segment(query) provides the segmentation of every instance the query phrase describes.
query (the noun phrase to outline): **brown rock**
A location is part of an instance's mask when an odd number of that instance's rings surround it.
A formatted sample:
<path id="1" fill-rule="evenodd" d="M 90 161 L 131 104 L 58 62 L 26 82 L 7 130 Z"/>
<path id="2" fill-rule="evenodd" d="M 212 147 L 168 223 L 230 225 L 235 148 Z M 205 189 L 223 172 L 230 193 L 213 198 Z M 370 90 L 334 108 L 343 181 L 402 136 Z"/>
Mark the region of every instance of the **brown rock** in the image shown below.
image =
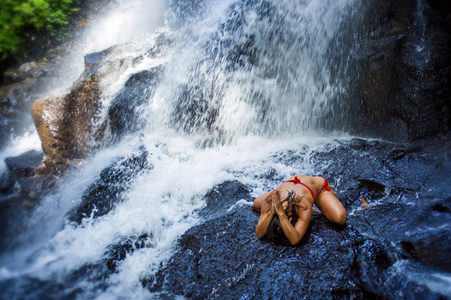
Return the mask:
<path id="1" fill-rule="evenodd" d="M 68 159 L 74 159 L 83 157 L 92 150 L 91 141 L 92 134 L 94 130 L 93 123 L 100 107 L 100 91 L 96 77 L 93 75 L 85 79 L 68 94 L 64 96 L 51 98 L 46 99 L 34 102 L 31 108 L 31 113 L 41 140 L 44 151 L 47 155 L 45 162 L 47 166 L 60 169 L 65 168 Z"/>
<path id="2" fill-rule="evenodd" d="M 43 149 L 47 157 L 45 161 L 46 166 L 58 170 L 66 169 L 69 160 L 82 159 L 93 150 L 106 143 L 104 132 L 107 126 L 100 118 L 99 112 L 102 107 L 102 94 L 112 82 L 116 82 L 119 76 L 123 74 L 133 63 L 136 56 L 142 54 L 143 50 L 132 45 L 120 45 L 101 52 L 87 55 L 85 59 L 85 71 L 75 83 L 69 93 L 65 95 L 52 97 L 34 102 L 31 107 L 31 113 L 41 140 Z"/>
<path id="3" fill-rule="evenodd" d="M 43 150 L 47 156 L 45 160 L 46 166 L 53 168 L 58 166 L 64 164 L 63 153 L 57 150 L 67 143 L 61 137 L 62 132 L 60 130 L 63 119 L 61 114 L 58 113 L 62 111 L 63 98 L 58 97 L 56 98 L 48 99 L 34 102 L 31 107 L 31 114 L 36 126 L 37 131 L 42 143 Z"/>

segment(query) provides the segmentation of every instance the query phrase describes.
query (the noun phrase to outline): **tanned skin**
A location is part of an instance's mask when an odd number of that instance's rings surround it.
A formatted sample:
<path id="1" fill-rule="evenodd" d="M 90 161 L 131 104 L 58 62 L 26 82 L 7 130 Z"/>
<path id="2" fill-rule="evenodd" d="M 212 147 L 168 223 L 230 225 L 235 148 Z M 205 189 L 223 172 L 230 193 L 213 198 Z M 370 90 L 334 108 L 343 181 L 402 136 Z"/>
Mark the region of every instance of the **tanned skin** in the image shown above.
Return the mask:
<path id="1" fill-rule="evenodd" d="M 260 217 L 256 229 L 256 235 L 260 238 L 266 234 L 270 223 L 275 214 L 278 215 L 282 228 L 286 236 L 290 241 L 292 245 L 298 244 L 301 240 L 308 228 L 312 214 L 313 201 L 313 197 L 308 189 L 303 185 L 291 182 L 284 182 L 278 188 L 268 192 L 258 197 L 254 201 L 254 209 L 260 212 Z M 322 190 L 325 180 L 321 177 L 315 177 L 303 175 L 295 175 L 288 180 L 292 180 L 296 177 L 311 188 L 314 194 L 317 195 L 315 204 L 321 212 L 325 215 L 327 219 L 341 225 L 346 222 L 347 212 L 340 201 L 336 197 L 332 189 L 330 191 Z M 294 192 L 296 201 L 290 205 L 294 205 L 294 211 L 298 218 L 297 222 L 293 226 L 284 212 L 283 200 L 287 197 L 289 192 Z M 284 203 L 286 207 L 289 203 Z"/>

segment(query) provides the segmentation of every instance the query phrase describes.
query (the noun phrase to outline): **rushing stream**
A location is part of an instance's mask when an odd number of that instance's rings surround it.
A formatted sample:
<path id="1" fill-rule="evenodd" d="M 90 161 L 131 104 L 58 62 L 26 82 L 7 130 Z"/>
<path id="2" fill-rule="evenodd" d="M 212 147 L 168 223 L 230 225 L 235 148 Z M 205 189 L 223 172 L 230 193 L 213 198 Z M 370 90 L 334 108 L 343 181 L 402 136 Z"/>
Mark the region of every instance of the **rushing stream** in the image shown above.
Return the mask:
<path id="1" fill-rule="evenodd" d="M 160 48 L 156 56 L 147 56 L 115 78 L 105 80 L 102 102 L 104 107 L 98 122 L 111 122 L 108 109 L 120 93 L 148 97 L 134 108 L 133 119 L 125 120 L 120 130 L 108 128 L 107 141 L 78 166 L 63 176 L 55 191 L 45 197 L 28 220 L 22 233 L 11 239 L 10 247 L 0 255 L 0 287 L 3 291 L 2 299 L 141 299 L 165 298 L 164 294 L 143 285 L 143 280 L 154 277 L 169 261 L 176 250 L 180 237 L 191 228 L 204 223 L 209 218 L 200 212 L 207 206 L 206 194 L 222 183 L 236 180 L 247 187 L 252 198 L 276 186 L 280 181 L 296 173 L 330 176 L 339 193 L 344 191 L 347 173 L 333 174 L 336 157 L 325 156 L 317 166 L 319 154 L 343 151 L 349 153 L 354 141 L 333 118 L 340 113 L 340 100 L 345 102 L 349 48 L 345 42 L 347 20 L 359 12 L 362 2 L 353 0 L 246 0 L 225 0 L 165 1 L 122 0 L 113 5 L 81 33 L 75 47 L 69 51 L 55 80 L 55 93 L 68 88 L 83 71 L 83 55 L 123 43 L 134 43 L 137 49 Z M 431 291 L 451 298 L 450 273 L 419 267 L 399 257 L 395 249 L 391 257 L 390 275 L 407 272 L 412 279 L 420 276 Z M 157 68 L 162 75 L 145 89 L 135 91 L 125 83 L 131 75 Z M 131 240 L 132 249 L 112 266 L 105 263 L 116 246 Z M 382 189 L 380 202 L 411 203 L 403 193 L 394 196 L 392 190 Z M 243 197 L 232 202 L 226 209 L 251 209 L 251 198 Z M 351 218 L 362 208 L 358 198 L 356 203 L 345 203 Z M 32 134 L 17 141 L 33 140 L 27 147 L 40 150 L 39 140 Z M 24 146 L 12 144 L 1 157 L 11 156 L 15 148 Z M 97 197 L 108 203 L 98 202 L 91 206 L 83 206 L 85 202 Z M 444 224 L 442 230 L 449 233 L 449 224 Z M 407 193 L 416 194 L 409 185 Z M 352 164 L 343 158 L 342 165 Z M 241 298 L 229 294 L 226 298 Z"/>

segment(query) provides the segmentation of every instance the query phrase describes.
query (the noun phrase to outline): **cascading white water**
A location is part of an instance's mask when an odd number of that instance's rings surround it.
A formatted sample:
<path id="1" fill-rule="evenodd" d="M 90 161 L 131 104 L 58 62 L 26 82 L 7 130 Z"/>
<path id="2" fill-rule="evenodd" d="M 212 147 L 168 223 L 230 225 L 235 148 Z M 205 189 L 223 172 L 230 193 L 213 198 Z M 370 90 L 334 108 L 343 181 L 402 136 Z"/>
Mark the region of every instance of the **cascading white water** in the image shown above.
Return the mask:
<path id="1" fill-rule="evenodd" d="M 328 103 L 343 87 L 330 75 L 328 52 L 343 19 L 356 4 L 354 0 L 256 1 L 223 0 L 219 1 L 196 1 L 199 17 L 191 16 L 180 22 L 177 10 L 168 12 L 166 30 L 175 36 L 175 45 L 166 52 L 164 78 L 144 111 L 148 124 L 140 133 L 125 137 L 120 144 L 93 154 L 79 170 L 66 176 L 58 192 L 45 198 L 33 217 L 29 231 L 22 238 L 22 245 L 12 254 L 1 257 L 0 280 L 30 276 L 64 285 L 68 275 L 99 262 L 111 246 L 130 236 L 148 235 L 147 247 L 134 251 L 121 262 L 117 272 L 99 281 L 97 270 L 75 279 L 64 288 L 69 292 L 81 288 L 85 299 L 153 298 L 140 284 L 141 277 L 154 273 L 170 256 L 178 237 L 190 227 L 201 221 L 195 211 L 205 205 L 203 195 L 217 184 L 229 179 L 237 179 L 253 188 L 256 196 L 274 183 L 256 181 L 254 175 L 276 170 L 281 179 L 295 173 L 313 174 L 316 170 L 307 162 L 295 165 L 285 165 L 270 158 L 271 154 L 280 149 L 298 149 L 300 144 L 319 148 L 326 139 L 319 137 L 317 123 Z M 123 196 L 123 200 L 109 213 L 96 219 L 87 217 L 80 225 L 69 224 L 66 214 L 79 204 L 87 188 L 115 158 L 129 153 L 142 144 L 150 154 L 148 159 L 154 168 L 134 179 L 130 188 Z M 153 20 L 161 15 L 146 14 L 154 4 L 164 8 L 164 2 L 120 1 L 121 6 L 97 22 L 80 46 L 96 51 L 121 42 L 150 42 L 154 34 Z M 199 147 L 198 140 L 210 139 L 226 141 L 210 147 Z M 156 64 L 150 60 L 146 60 L 137 69 Z M 58 82 L 74 81 L 73 73 Z M 75 57 L 81 66 L 83 49 Z M 67 69 L 82 70 L 67 64 Z M 91 47 L 88 41 L 99 42 Z M 172 1 L 173 7 L 177 7 L 177 1 Z"/>
<path id="2" fill-rule="evenodd" d="M 57 92 L 69 88 L 83 71 L 84 67 L 83 59 L 86 54 L 101 51 L 115 45 L 126 43 L 146 43 L 156 29 L 163 25 L 163 15 L 166 4 L 164 0 L 120 0 L 113 3 L 104 10 L 103 15 L 93 15 L 87 20 L 80 20 L 81 26 L 77 37 L 63 56 L 55 79 L 55 90 L 48 92 Z"/>
<path id="3" fill-rule="evenodd" d="M 207 9 L 202 19 L 191 22 L 182 31 L 172 58 L 165 74 L 166 80 L 160 87 L 154 101 L 171 106 L 155 120 L 159 124 L 167 124 L 171 117 L 168 113 L 181 106 L 182 112 L 172 116 L 179 119 L 178 127 L 190 132 L 221 134 L 226 141 L 242 135 L 252 134 L 265 136 L 286 135 L 304 135 L 306 131 L 318 129 L 318 122 L 328 109 L 329 102 L 343 91 L 339 78 L 333 78 L 328 67 L 334 63 L 327 53 L 331 51 L 340 52 L 341 48 L 331 48 L 331 44 L 344 18 L 352 12 L 350 5 L 353 1 L 300 1 L 295 4 L 290 1 L 243 1 L 223 1 L 213 4 Z M 190 114 L 183 110 L 195 111 Z"/>
<path id="4" fill-rule="evenodd" d="M 122 0 L 104 9 L 104 15 L 91 15 L 90 20 L 80 20 L 81 27 L 77 30 L 77 38 L 73 39 L 66 48 L 66 52 L 57 60 L 55 74 L 52 84 L 47 92 L 49 94 L 60 94 L 67 91 L 84 70 L 84 56 L 90 53 L 100 51 L 112 46 L 124 43 L 146 43 L 152 36 L 156 29 L 162 26 L 166 2 L 162 0 L 154 0 L 150 1 L 142 0 Z M 3 160 L 7 157 L 16 155 L 18 151 L 30 150 L 31 149 L 40 150 L 40 142 L 33 124 L 32 126 L 24 136 L 15 138 L 9 142 L 8 146 L 0 152 L 0 178 L 7 171 Z"/>

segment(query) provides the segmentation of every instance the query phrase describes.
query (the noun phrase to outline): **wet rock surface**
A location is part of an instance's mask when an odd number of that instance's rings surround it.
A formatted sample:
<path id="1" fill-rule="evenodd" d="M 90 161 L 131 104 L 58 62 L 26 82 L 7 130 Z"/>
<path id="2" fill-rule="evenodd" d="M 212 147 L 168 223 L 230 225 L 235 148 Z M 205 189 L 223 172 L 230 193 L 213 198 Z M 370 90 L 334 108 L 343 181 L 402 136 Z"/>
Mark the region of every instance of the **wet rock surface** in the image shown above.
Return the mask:
<path id="1" fill-rule="evenodd" d="M 153 276 L 142 278 L 142 283 L 155 297 L 163 299 L 181 296 L 190 299 L 267 299 L 271 298 L 312 299 L 445 299 L 451 295 L 432 289 L 428 284 L 427 277 L 431 274 L 450 274 L 451 218 L 450 189 L 444 178 L 449 178 L 450 164 L 449 139 L 428 141 L 415 145 L 403 145 L 374 140 L 353 139 L 349 141 L 336 141 L 323 147 L 279 151 L 271 158 L 274 162 L 295 163 L 308 157 L 318 174 L 327 177 L 349 213 L 347 223 L 342 226 L 331 223 L 318 211 L 314 212 L 310 227 L 299 245 L 292 246 L 287 242 L 276 242 L 255 237 L 255 228 L 259 215 L 252 208 L 252 188 L 238 181 L 228 181 L 218 185 L 205 194 L 206 206 L 198 212 L 204 222 L 184 232 L 178 241 L 174 254 Z M 108 288 L 107 279 L 117 273 L 124 259 L 143 248 L 153 247 L 151 235 L 138 233 L 132 236 L 117 237 L 117 243 L 109 245 L 100 261 L 82 266 L 65 275 L 64 283 L 23 277 L 20 283 L 13 279 L 3 281 L 1 287 L 6 295 L 20 288 L 29 291 L 31 300 L 45 296 L 51 299 L 74 299 L 83 294 L 83 288 L 67 288 L 88 280 L 101 290 Z M 98 180 L 88 188 L 76 213 L 69 217 L 77 222 L 94 212 L 94 217 L 107 213 L 121 200 L 120 193 L 127 189 L 127 183 L 138 173 L 149 169 L 145 150 L 141 149 L 119 159 L 117 163 L 105 169 Z M 22 213 L 16 218 L 24 218 L 30 214 L 19 205 L 9 209 L 10 213 Z M 259 175 L 261 180 L 276 179 L 277 171 Z M 366 198 L 367 206 L 362 205 L 362 197 Z"/>
<path id="2" fill-rule="evenodd" d="M 319 150 L 280 151 L 270 158 L 276 163 L 280 161 L 295 163 L 307 157 L 317 174 L 326 177 L 349 212 L 346 226 L 331 225 L 319 212 L 314 214 L 310 228 L 301 243 L 295 247 L 256 238 L 254 231 L 259 216 L 247 205 L 235 205 L 238 200 L 252 201 L 251 189 L 240 182 L 224 182 L 205 195 L 207 206 L 200 213 L 205 222 L 192 228 L 180 238 L 174 256 L 153 276 L 142 281 L 146 288 L 171 298 L 181 295 L 187 298 L 254 299 L 272 298 L 351 299 L 371 298 L 442 299 L 451 296 L 432 289 L 428 285 L 428 274 L 450 272 L 451 251 L 450 230 L 450 141 L 448 137 L 407 145 L 393 144 L 375 140 L 338 141 Z M 362 41 L 355 44 L 364 49 L 351 49 L 357 53 L 350 78 L 356 79 L 350 86 L 349 103 L 339 109 L 342 119 L 329 118 L 355 134 L 366 134 L 398 141 L 435 137 L 449 129 L 450 68 L 448 63 L 449 45 L 449 7 L 430 0 L 422 11 L 411 2 L 370 2 L 361 21 L 353 31 Z M 146 53 L 125 44 L 86 56 L 86 70 L 67 95 L 35 102 L 32 112 L 47 158 L 47 167 L 66 168 L 67 160 L 84 156 L 101 142 L 108 140 L 106 120 L 97 124 L 102 93 L 130 67 L 139 64 L 145 55 L 158 55 L 170 41 L 163 38 L 155 47 Z M 71 299 L 83 288 L 67 288 L 71 283 L 83 281 L 97 282 L 99 290 L 106 290 L 107 280 L 126 256 L 141 248 L 151 247 L 145 235 L 127 237 L 110 247 L 96 264 L 88 264 L 67 275 L 66 283 L 27 278 L 23 282 L 3 281 L 0 291 L 22 290 L 33 299 L 48 297 Z M 43 62 L 25 64 L 10 74 L 12 83 L 0 89 L 0 145 L 10 137 L 20 135 L 31 119 L 28 113 L 30 105 L 51 81 L 53 67 Z M 0 196 L 0 236 L 18 235 L 23 222 L 29 215 L 34 191 L 48 189 L 44 177 L 37 176 L 36 165 L 41 156 L 30 154 L 29 158 L 8 159 L 11 170 L 0 187 L 7 196 Z M 105 215 L 113 209 L 137 173 L 148 169 L 145 152 L 119 159 L 118 163 L 104 170 L 97 181 L 88 187 L 79 206 L 67 217 L 78 224 L 84 217 Z M 108 108 L 112 135 L 119 138 L 142 127 L 136 111 L 153 92 L 159 76 L 154 69 L 133 74 Z M 209 130 L 216 130 L 213 125 L 217 117 L 217 103 L 210 107 L 211 92 L 204 80 L 184 89 L 174 115 L 187 132 L 195 132 L 196 122 L 204 117 Z M 253 37 L 248 38 L 225 56 L 227 65 L 239 67 L 247 58 L 255 64 Z M 259 179 L 277 181 L 275 173 L 268 172 Z M 233 32 L 238 28 L 225 26 L 223 32 Z M 230 23 L 239 27 L 240 21 L 232 18 Z M 197 1 L 193 7 L 201 6 L 206 1 Z M 0 251 L 8 245 L 3 238 Z M 246 1 L 247 5 L 254 5 L 258 1 Z M 262 14 L 271 17 L 271 9 Z M 271 7 L 271 3 L 264 1 L 264 6 Z"/>
<path id="3" fill-rule="evenodd" d="M 343 121 L 354 133 L 380 136 L 386 139 L 398 141 L 411 141 L 436 135 L 448 131 L 450 123 L 451 69 L 448 58 L 450 50 L 451 33 L 449 29 L 451 22 L 451 9 L 448 3 L 431 0 L 414 2 L 404 1 L 363 1 L 362 12 L 354 17 L 355 24 L 349 37 L 353 37 L 352 43 L 356 46 L 354 55 L 349 62 L 355 66 L 348 69 L 353 80 L 348 84 L 352 100 L 345 105 L 344 109 L 349 111 L 353 118 L 344 117 Z"/>
<path id="4" fill-rule="evenodd" d="M 8 157 L 5 161 L 7 168 L 6 172 L 0 175 L 0 234 L 3 238 L 0 241 L 0 252 L 4 251 L 10 244 L 7 237 L 13 237 L 19 235 L 24 228 L 27 218 L 29 218 L 39 201 L 45 194 L 50 192 L 56 183 L 56 177 L 48 173 L 46 169 L 42 167 L 44 154 L 41 151 L 31 150 L 15 157 Z"/>
<path id="5" fill-rule="evenodd" d="M 374 206 L 356 214 L 352 222 L 357 225 L 369 235 L 377 236 L 384 239 L 391 241 L 396 247 L 395 251 L 398 252 L 399 256 L 447 272 L 451 272 L 451 243 L 450 230 L 446 224 L 451 224 L 451 211 L 442 210 L 444 204 L 449 204 L 451 200 L 449 197 L 433 204 L 421 208 L 416 205 L 408 204 L 387 204 Z M 383 226 L 376 226 L 373 224 L 382 223 Z"/>
<path id="6" fill-rule="evenodd" d="M 237 181 L 223 183 L 206 194 L 208 206 L 200 212 L 205 218 L 205 222 L 188 230 L 179 240 L 176 253 L 153 277 L 144 279 L 143 284 L 151 291 L 173 296 L 180 295 L 192 299 L 263 299 L 274 298 L 351 299 L 374 298 L 391 299 L 400 298 L 442 299 L 448 296 L 432 290 L 422 280 L 409 277 L 398 270 L 399 265 L 417 263 L 422 267 L 449 272 L 451 239 L 449 224 L 451 220 L 449 198 L 450 190 L 445 183 L 436 185 L 437 193 L 428 191 L 435 181 L 421 180 L 432 175 L 439 177 L 449 175 L 449 150 L 444 157 L 432 142 L 429 147 L 422 145 L 423 150 L 384 142 L 355 139 L 348 144 L 316 152 L 311 159 L 332 183 L 337 177 L 332 174 L 343 172 L 353 175 L 332 184 L 338 196 L 342 200 L 349 213 L 347 224 L 341 226 L 331 223 L 319 211 L 313 214 L 311 224 L 301 243 L 295 246 L 258 239 L 254 234 L 259 215 L 248 205 L 238 205 L 240 200 L 253 201 L 249 188 Z M 280 151 L 274 157 L 279 160 L 292 160 L 297 158 Z M 364 206 L 361 201 L 362 196 L 367 200 L 368 206 Z M 337 163 L 325 164 L 335 159 Z M 395 174 L 399 180 L 392 180 Z"/>
<path id="7" fill-rule="evenodd" d="M 42 152 L 34 150 L 29 151 L 24 153 L 16 157 L 9 157 L 4 160 L 9 169 L 11 174 L 15 179 L 19 177 L 28 177 L 33 175 L 36 167 L 37 167 L 42 163 L 44 156 Z"/>
<path id="8" fill-rule="evenodd" d="M 117 272 L 118 265 L 125 259 L 127 255 L 129 255 L 135 251 L 147 247 L 152 247 L 152 245 L 149 241 L 151 240 L 151 236 L 147 234 L 142 234 L 138 236 L 126 237 L 122 238 L 120 242 L 114 245 L 111 245 L 105 255 L 106 264 L 109 271 L 113 272 Z"/>
<path id="9" fill-rule="evenodd" d="M 138 151 L 127 156 L 118 158 L 113 164 L 102 171 L 99 179 L 92 183 L 88 188 L 82 197 L 81 203 L 68 214 L 69 220 L 80 224 L 83 218 L 90 217 L 95 218 L 106 214 L 112 210 L 122 199 L 121 195 L 128 189 L 131 184 L 133 179 L 137 177 L 140 173 L 152 168 L 152 165 L 147 161 L 149 154 L 145 148 L 141 147 Z"/>
<path id="10" fill-rule="evenodd" d="M 85 69 L 66 94 L 60 95 L 47 95 L 32 103 L 29 108 L 46 156 L 45 165 L 56 171 L 63 171 L 69 167 L 71 160 L 84 158 L 95 150 L 108 145 L 111 141 L 118 142 L 127 133 L 135 132 L 145 126 L 145 119 L 141 115 L 140 107 L 149 102 L 163 74 L 163 68 L 161 64 L 154 66 L 147 70 L 132 71 L 121 90 L 111 92 L 113 83 L 121 81 L 127 71 L 136 67 L 146 58 L 158 58 L 171 43 L 172 39 L 168 34 L 160 33 L 155 43 L 148 48 L 129 43 L 114 46 L 99 52 L 87 54 L 84 59 Z M 115 94 L 109 104 L 104 98 L 109 98 L 104 94 L 109 92 Z M 107 117 L 102 114 L 103 109 L 108 111 Z"/>
<path id="11" fill-rule="evenodd" d="M 145 120 L 140 115 L 139 110 L 140 106 L 144 105 L 154 95 L 157 84 L 159 82 L 162 75 L 162 65 L 149 70 L 142 71 L 131 76 L 130 77 L 125 84 L 124 87 L 112 101 L 109 106 L 108 113 L 110 121 L 111 133 L 115 142 L 119 141 L 126 133 L 135 132 L 142 128 L 145 124 Z"/>
<path id="12" fill-rule="evenodd" d="M 31 104 L 37 99 L 41 97 L 52 84 L 53 76 L 55 76 L 56 60 L 57 52 L 61 50 L 55 49 L 55 53 L 52 57 L 51 61 L 47 62 L 43 61 L 34 61 L 25 63 L 14 69 L 5 71 L 6 83 L 0 87 L 0 149 L 6 145 L 10 138 L 22 135 L 34 123 L 29 112 Z"/>

